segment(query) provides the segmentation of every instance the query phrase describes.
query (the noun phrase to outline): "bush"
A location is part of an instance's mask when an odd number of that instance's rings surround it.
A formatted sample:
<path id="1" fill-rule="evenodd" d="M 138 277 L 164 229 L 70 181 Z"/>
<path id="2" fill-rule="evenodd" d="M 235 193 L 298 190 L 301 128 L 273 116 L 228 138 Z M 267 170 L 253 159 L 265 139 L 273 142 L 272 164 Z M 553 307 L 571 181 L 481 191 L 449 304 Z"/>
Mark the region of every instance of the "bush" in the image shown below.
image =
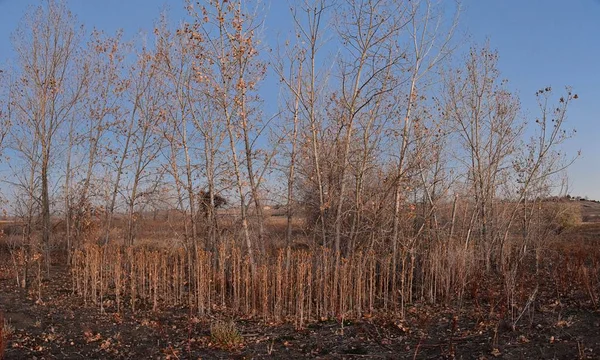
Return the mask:
<path id="1" fill-rule="evenodd" d="M 568 202 L 562 202 L 557 204 L 551 209 L 554 220 L 549 221 L 554 227 L 557 233 L 573 228 L 581 224 L 582 220 L 581 207 L 579 204 L 575 203 L 575 204 Z"/>
<path id="2" fill-rule="evenodd" d="M 235 323 L 232 321 L 217 321 L 211 325 L 211 342 L 216 346 L 222 348 L 227 348 L 229 349 L 238 347 L 243 344 L 243 338 L 240 333 L 237 329 Z"/>

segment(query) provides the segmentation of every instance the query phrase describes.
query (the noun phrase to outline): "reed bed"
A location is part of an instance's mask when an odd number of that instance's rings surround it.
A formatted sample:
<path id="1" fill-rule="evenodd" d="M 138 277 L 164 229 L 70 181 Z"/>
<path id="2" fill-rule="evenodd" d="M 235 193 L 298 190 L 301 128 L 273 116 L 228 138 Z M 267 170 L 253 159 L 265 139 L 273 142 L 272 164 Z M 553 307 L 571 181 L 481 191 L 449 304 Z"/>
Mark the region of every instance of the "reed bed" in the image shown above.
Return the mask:
<path id="1" fill-rule="evenodd" d="M 159 310 L 170 307 L 186 307 L 202 315 L 209 313 L 228 311 L 238 315 L 255 317 L 270 321 L 288 321 L 300 328 L 310 321 L 334 318 L 358 318 L 396 310 L 402 302 L 402 288 L 412 276 L 399 276 L 396 284 L 392 284 L 392 267 L 391 255 L 383 255 L 372 252 L 358 252 L 341 260 L 338 276 L 334 276 L 335 258 L 329 249 L 319 249 L 315 251 L 293 251 L 288 260 L 284 250 L 258 260 L 254 270 L 248 258 L 239 247 L 231 246 L 222 246 L 215 252 L 200 250 L 196 253 L 179 248 L 169 249 L 155 249 L 145 246 L 137 247 L 87 245 L 73 254 L 72 271 L 72 291 L 83 298 L 86 303 L 99 305 L 103 310 L 109 304 L 114 304 L 118 312 L 127 307 L 134 312 L 143 309 Z M 452 285 L 462 285 L 463 278 L 450 283 L 434 281 L 436 287 L 442 286 L 446 292 L 454 292 Z M 427 289 L 428 294 L 437 289 Z M 426 274 L 434 277 L 440 274 Z"/>

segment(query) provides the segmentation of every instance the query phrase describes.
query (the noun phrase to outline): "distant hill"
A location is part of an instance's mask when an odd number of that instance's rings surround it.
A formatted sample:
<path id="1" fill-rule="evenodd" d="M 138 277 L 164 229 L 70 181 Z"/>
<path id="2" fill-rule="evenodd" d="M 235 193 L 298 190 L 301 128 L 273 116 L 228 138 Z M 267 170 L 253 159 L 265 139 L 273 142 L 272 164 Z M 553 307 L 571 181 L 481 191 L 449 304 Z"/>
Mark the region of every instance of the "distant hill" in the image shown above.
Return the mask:
<path id="1" fill-rule="evenodd" d="M 581 215 L 583 223 L 600 223 L 600 202 L 589 200 L 578 200 L 581 205 Z"/>
<path id="2" fill-rule="evenodd" d="M 581 198 L 571 200 L 572 203 L 579 203 L 581 215 L 581 223 L 561 233 L 561 238 L 569 243 L 573 243 L 574 240 L 582 240 L 585 242 L 596 244 L 599 239 L 600 241 L 600 202 L 592 200 L 588 200 Z"/>

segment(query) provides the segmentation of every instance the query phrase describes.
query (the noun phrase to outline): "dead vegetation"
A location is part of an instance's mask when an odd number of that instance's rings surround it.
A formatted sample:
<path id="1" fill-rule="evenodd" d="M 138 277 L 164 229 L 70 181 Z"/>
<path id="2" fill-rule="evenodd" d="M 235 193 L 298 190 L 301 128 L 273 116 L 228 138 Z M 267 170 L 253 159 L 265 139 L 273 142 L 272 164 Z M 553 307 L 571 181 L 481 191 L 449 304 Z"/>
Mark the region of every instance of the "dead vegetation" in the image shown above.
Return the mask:
<path id="1" fill-rule="evenodd" d="M 590 329 L 595 325 L 568 316 L 597 316 L 600 298 L 600 254 L 588 202 L 565 196 L 563 174 L 573 160 L 561 149 L 574 133 L 568 129 L 567 112 L 578 96 L 568 87 L 559 95 L 547 86 L 534 94 L 539 107 L 530 117 L 520 110 L 520 98 L 512 92 L 498 70 L 499 54 L 487 46 L 470 48 L 458 62 L 452 39 L 458 18 L 444 12 L 453 9 L 434 1 L 353 0 L 304 2 L 292 5 L 294 36 L 267 61 L 260 36 L 261 20 L 243 1 L 211 1 L 187 5 L 189 15 L 174 32 L 165 17 L 158 22 L 148 40 L 152 47 L 99 32 L 81 33 L 66 4 L 51 0 L 29 14 L 16 35 L 17 64 L 6 81 L 7 96 L 0 96 L 0 149 L 10 158 L 6 217 L 0 239 L 8 292 L 0 295 L 0 306 L 22 313 L 15 301 L 36 314 L 35 326 L 3 327 L 0 345 L 6 346 L 9 331 L 18 337 L 5 350 L 14 357 L 64 355 L 71 345 L 89 357 L 140 357 L 146 354 L 117 329 L 145 334 L 144 343 L 167 359 L 205 355 L 205 349 L 254 355 L 373 356 L 391 357 L 403 350 L 407 358 L 452 356 L 472 350 L 485 357 L 532 355 L 531 347 L 560 343 L 562 353 L 586 358 L 599 350 L 597 338 L 563 338 L 567 328 Z M 277 75 L 281 92 L 281 110 L 268 119 L 260 90 L 270 69 Z M 68 325 L 46 324 L 40 310 L 65 312 L 52 319 Z M 287 334 L 262 338 L 260 333 L 275 325 Z M 334 64 L 330 62 L 327 41 L 336 48 Z"/>
<path id="2" fill-rule="evenodd" d="M 8 335 L 8 331 L 5 329 L 5 325 L 7 325 L 6 321 L 3 316 L 1 312 L 0 315 L 0 359 L 4 359 L 4 353 L 6 346 L 7 343 L 9 339 Z"/>

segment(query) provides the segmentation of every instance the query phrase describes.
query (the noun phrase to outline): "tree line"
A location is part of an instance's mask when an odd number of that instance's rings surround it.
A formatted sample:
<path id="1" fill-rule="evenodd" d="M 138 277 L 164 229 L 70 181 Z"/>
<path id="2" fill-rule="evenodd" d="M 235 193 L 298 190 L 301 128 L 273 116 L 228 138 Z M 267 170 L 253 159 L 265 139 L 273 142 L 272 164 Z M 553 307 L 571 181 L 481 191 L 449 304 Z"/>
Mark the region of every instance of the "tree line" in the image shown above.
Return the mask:
<path id="1" fill-rule="evenodd" d="M 465 48 L 456 37 L 460 8 L 436 1 L 354 0 L 307 0 L 289 3 L 294 30 L 271 50 L 265 45 L 261 4 L 239 0 L 211 0 L 183 3 L 189 13 L 180 26 L 174 28 L 166 15 L 157 20 L 145 40 L 127 41 L 121 31 L 111 36 L 99 30 L 85 31 L 63 1 L 49 0 L 28 14 L 14 34 L 15 65 L 2 71 L 0 146 L 6 171 L 3 188 L 10 212 L 24 224 L 23 243 L 32 259 L 37 251 L 49 261 L 51 243 L 62 242 L 71 253 L 86 243 L 136 245 L 136 218 L 146 209 L 176 210 L 179 215 L 175 235 L 190 252 L 215 251 L 227 238 L 243 248 L 254 274 L 257 258 L 269 257 L 271 242 L 265 204 L 279 203 L 285 211 L 286 227 L 283 237 L 289 265 L 298 219 L 302 219 L 302 241 L 332 257 L 333 283 L 338 285 L 343 261 L 363 251 L 390 255 L 389 286 L 402 305 L 419 296 L 416 289 L 428 283 L 431 290 L 447 281 L 468 282 L 468 275 L 478 271 L 503 274 L 510 289 L 525 258 L 538 257 L 546 239 L 552 235 L 564 209 L 540 205 L 542 198 L 564 192 L 563 171 L 572 161 L 560 147 L 573 134 L 566 126 L 567 109 L 577 96 L 568 87 L 558 96 L 549 86 L 536 92 L 538 111 L 526 117 L 516 95 L 498 70 L 498 54 L 487 45 Z M 229 235 L 223 235 L 217 207 L 226 200 L 237 215 Z M 278 94 L 264 94 L 266 77 L 277 79 Z M 118 214 L 122 225 L 121 239 L 113 235 Z M 65 229 L 57 233 L 54 225 L 61 218 Z M 99 229 L 90 236 L 86 230 L 94 224 Z M 268 107 L 279 109 L 274 116 L 267 113 Z"/>

